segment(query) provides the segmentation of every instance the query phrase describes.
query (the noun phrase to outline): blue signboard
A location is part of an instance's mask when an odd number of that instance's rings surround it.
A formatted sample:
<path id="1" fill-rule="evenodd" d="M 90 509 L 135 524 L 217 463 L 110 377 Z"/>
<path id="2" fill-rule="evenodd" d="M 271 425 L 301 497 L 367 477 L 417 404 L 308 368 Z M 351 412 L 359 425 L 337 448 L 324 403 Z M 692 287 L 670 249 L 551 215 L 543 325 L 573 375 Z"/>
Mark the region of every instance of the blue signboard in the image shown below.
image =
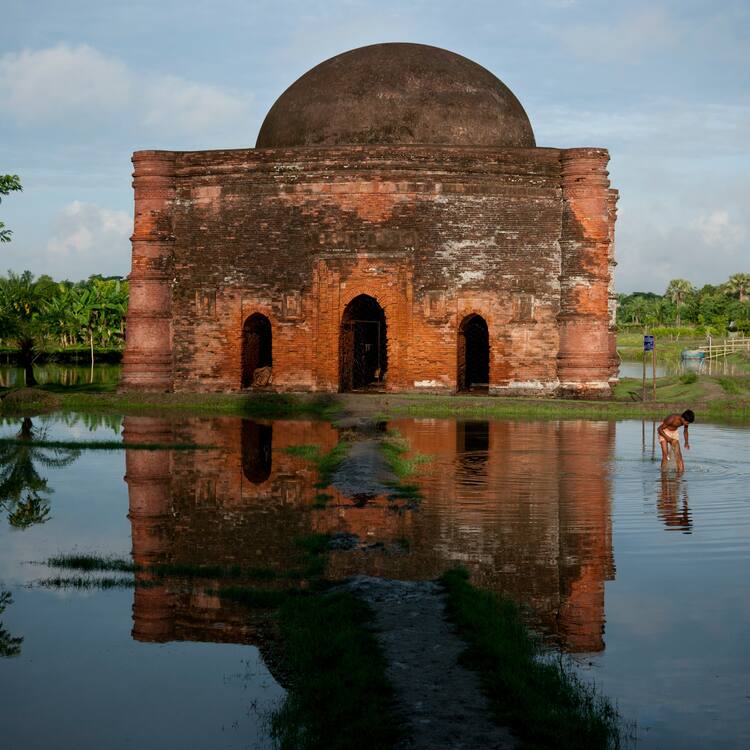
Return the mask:
<path id="1" fill-rule="evenodd" d="M 645 353 L 646 352 L 653 351 L 655 347 L 654 342 L 654 335 L 644 335 L 643 349 Z"/>

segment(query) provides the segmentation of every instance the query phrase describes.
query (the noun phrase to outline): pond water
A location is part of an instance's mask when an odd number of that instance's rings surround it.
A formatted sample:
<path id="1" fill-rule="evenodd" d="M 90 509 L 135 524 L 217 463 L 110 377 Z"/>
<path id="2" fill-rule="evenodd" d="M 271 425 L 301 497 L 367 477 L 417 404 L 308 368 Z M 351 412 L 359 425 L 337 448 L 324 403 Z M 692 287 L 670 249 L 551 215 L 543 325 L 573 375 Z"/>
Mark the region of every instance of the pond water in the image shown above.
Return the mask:
<path id="1" fill-rule="evenodd" d="M 234 418 L 34 417 L 32 426 L 51 439 L 109 439 L 123 431 L 126 442 L 197 442 L 215 449 L 111 452 L 31 449 L 1 444 L 0 486 L 7 501 L 0 528 L 0 582 L 14 599 L 0 616 L 6 637 L 22 637 L 19 656 L 0 660 L 2 734 L 9 747 L 268 747 L 267 715 L 284 694 L 273 677 L 262 624 L 249 623 L 243 612 L 214 596 L 207 580 L 111 591 L 46 588 L 33 583 L 54 573 L 39 562 L 59 552 L 95 552 L 149 562 L 262 566 L 284 571 L 296 564 L 294 538 L 315 532 L 356 535 L 358 548 L 329 553 L 327 575 L 335 579 L 358 573 L 408 579 L 430 579 L 458 563 L 469 568 L 474 583 L 532 605 L 536 624 L 575 660 L 576 668 L 617 702 L 624 718 L 637 724 L 638 748 L 746 748 L 750 743 L 750 652 L 745 645 L 750 619 L 750 492 L 750 428 L 696 423 L 683 477 L 660 472 L 652 422 L 395 420 L 392 424 L 415 452 L 430 456 L 417 477 L 422 502 L 394 504 L 383 498 L 349 500 L 330 488 L 328 505 L 321 508 L 313 465 L 285 449 L 306 443 L 332 448 L 340 436 L 329 423 L 298 420 L 259 423 Z M 9 475 L 23 479 L 49 510 L 46 522 L 9 525 Z M 23 428 L 19 420 L 4 420 L 0 434 L 15 435 Z"/>
<path id="2" fill-rule="evenodd" d="M 717 376 L 730 376 L 744 374 L 745 370 L 741 364 L 721 359 L 711 360 L 691 360 L 661 363 L 657 363 L 656 370 L 656 377 L 684 374 L 690 372 L 695 372 L 701 374 Z M 641 379 L 643 374 L 643 365 L 641 361 L 633 361 L 621 360 L 618 372 L 619 378 L 634 378 Z M 646 377 L 649 381 L 652 377 L 652 366 L 650 361 L 647 365 Z"/>
<path id="3" fill-rule="evenodd" d="M 41 365 L 34 365 L 34 374 L 40 384 L 55 383 L 66 385 L 76 385 L 92 383 L 99 384 L 109 384 L 118 382 L 121 371 L 121 364 L 95 364 L 92 372 L 91 365 L 77 364 L 46 363 Z M 13 387 L 25 385 L 25 378 L 24 369 L 13 364 L 0 364 L 0 387 Z"/>

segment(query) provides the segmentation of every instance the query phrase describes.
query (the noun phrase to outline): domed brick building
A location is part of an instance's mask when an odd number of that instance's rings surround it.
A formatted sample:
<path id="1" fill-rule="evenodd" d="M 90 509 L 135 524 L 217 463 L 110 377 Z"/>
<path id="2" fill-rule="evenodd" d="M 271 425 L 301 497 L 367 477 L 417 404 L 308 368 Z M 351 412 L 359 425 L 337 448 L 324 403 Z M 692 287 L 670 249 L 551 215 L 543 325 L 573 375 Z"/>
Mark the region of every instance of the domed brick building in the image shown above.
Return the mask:
<path id="1" fill-rule="evenodd" d="M 426 45 L 388 43 L 345 52 L 311 69 L 282 94 L 265 118 L 254 149 L 185 152 L 139 151 L 134 154 L 135 223 L 122 389 L 193 391 L 237 391 L 250 388 L 317 391 L 363 390 L 607 395 L 618 371 L 613 326 L 613 240 L 617 192 L 609 187 L 606 150 L 537 148 L 528 115 L 511 91 L 489 71 L 459 55 Z"/>

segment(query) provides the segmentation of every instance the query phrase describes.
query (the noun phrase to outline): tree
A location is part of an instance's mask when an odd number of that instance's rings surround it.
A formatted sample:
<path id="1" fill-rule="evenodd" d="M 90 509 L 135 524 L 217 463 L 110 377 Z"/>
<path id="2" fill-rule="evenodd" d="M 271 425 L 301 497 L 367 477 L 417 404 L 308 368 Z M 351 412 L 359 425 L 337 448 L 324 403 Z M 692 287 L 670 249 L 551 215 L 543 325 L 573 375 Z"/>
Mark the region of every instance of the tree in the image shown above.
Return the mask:
<path id="1" fill-rule="evenodd" d="M 33 362 L 42 343 L 46 332 L 44 321 L 44 314 L 47 302 L 55 292 L 55 285 L 43 278 L 35 282 L 32 272 L 26 271 L 19 275 L 9 270 L 8 277 L 0 280 L 0 338 L 13 340 L 18 348 L 20 361 L 25 370 L 26 386 L 32 386 L 37 384 L 33 369 Z"/>
<path id="2" fill-rule="evenodd" d="M 2 622 L 0 622 L 0 657 L 7 658 L 18 656 L 21 652 L 22 637 L 12 636 L 12 634 L 4 628 Z M 0 591 L 0 615 L 2 615 L 6 608 L 13 603 L 12 597 L 10 591 Z"/>
<path id="3" fill-rule="evenodd" d="M 738 296 L 740 302 L 745 302 L 748 298 L 750 290 L 750 274 L 744 273 L 737 273 L 732 275 L 726 283 L 726 289 L 729 294 Z"/>
<path id="4" fill-rule="evenodd" d="M 2 202 L 2 196 L 6 196 L 13 192 L 22 190 L 20 179 L 18 175 L 0 175 L 0 202 Z M 0 220 L 0 243 L 7 242 L 11 240 L 12 231 L 6 228 L 3 222 Z"/>
<path id="5" fill-rule="evenodd" d="M 37 445 L 38 436 L 30 418 L 24 417 L 16 441 L 0 444 L 0 508 L 7 512 L 10 525 L 18 529 L 24 529 L 36 524 L 40 524 L 48 520 L 50 509 L 49 502 L 44 495 L 48 495 L 53 491 L 47 487 L 47 479 L 40 476 L 35 464 L 40 464 L 49 468 L 60 468 L 68 465 L 81 455 L 77 449 L 46 448 Z"/>
<path id="6" fill-rule="evenodd" d="M 672 301 L 676 308 L 676 324 L 678 328 L 681 324 L 680 311 L 682 305 L 690 294 L 694 293 L 694 287 L 690 282 L 684 279 L 674 279 L 669 282 L 665 295 Z"/>

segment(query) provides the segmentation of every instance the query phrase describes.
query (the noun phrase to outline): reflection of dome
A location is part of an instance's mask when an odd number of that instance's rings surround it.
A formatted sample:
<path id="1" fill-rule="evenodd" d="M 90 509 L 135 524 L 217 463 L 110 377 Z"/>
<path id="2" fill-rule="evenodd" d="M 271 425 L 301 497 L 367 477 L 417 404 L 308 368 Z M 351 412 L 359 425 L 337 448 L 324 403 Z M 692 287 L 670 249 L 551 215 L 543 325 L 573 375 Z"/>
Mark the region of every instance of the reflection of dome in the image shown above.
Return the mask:
<path id="1" fill-rule="evenodd" d="M 385 43 L 359 48 L 336 56 L 314 67 L 295 82 L 279 97 L 265 118 L 256 143 L 257 148 L 370 144 L 432 144 L 497 147 L 533 147 L 535 142 L 529 119 L 520 103 L 508 87 L 486 69 L 464 57 L 436 47 L 406 43 Z"/>

